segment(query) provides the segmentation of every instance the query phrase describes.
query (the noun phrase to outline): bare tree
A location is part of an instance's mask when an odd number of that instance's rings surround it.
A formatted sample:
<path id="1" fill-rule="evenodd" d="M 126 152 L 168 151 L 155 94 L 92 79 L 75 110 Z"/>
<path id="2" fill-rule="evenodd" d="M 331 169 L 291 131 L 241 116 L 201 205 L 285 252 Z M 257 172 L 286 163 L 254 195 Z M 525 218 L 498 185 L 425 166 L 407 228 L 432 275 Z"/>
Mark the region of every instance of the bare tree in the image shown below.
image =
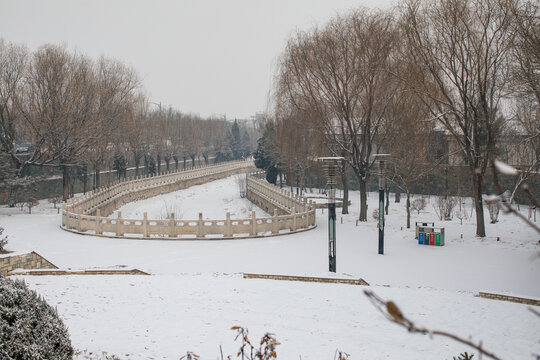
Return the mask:
<path id="1" fill-rule="evenodd" d="M 512 25 L 515 35 L 513 38 L 513 90 L 520 96 L 525 96 L 531 101 L 536 103 L 537 108 L 540 102 L 540 5 L 534 1 L 515 1 L 510 2 L 513 18 Z"/>
<path id="2" fill-rule="evenodd" d="M 384 125 L 388 99 L 392 94 L 391 84 L 388 80 L 390 76 L 386 70 L 391 60 L 391 54 L 396 35 L 393 18 L 388 14 L 357 11 L 346 17 L 338 17 L 333 20 L 323 29 L 315 29 L 309 33 L 299 33 L 288 44 L 281 61 L 277 89 L 278 102 L 288 100 L 295 106 L 302 109 L 310 108 L 321 115 L 317 117 L 321 122 L 316 126 L 332 145 L 327 148 L 337 156 L 346 155 L 347 162 L 353 170 L 359 183 L 361 203 L 359 220 L 367 221 L 367 202 L 366 187 L 370 169 L 373 164 L 372 154 L 377 151 L 378 144 L 382 143 Z"/>
<path id="3" fill-rule="evenodd" d="M 93 119 L 95 111 L 94 75 L 91 61 L 87 57 L 69 53 L 64 46 L 44 45 L 34 53 L 27 79 L 25 90 L 25 97 L 21 106 L 26 128 L 31 129 L 39 154 L 47 154 L 49 159 L 41 165 L 58 166 L 63 169 L 63 185 L 64 201 L 69 196 L 69 169 L 76 164 L 77 158 L 88 146 L 94 139 L 95 135 Z"/>
<path id="4" fill-rule="evenodd" d="M 26 48 L 12 44 L 7 44 L 0 38 L 0 151 L 7 155 L 10 165 L 6 166 L 2 174 L 3 185 L 10 188 L 8 203 L 10 207 L 15 206 L 17 190 L 31 179 L 25 178 L 26 170 L 33 165 L 43 165 L 55 162 L 57 155 L 42 151 L 43 138 L 34 137 L 33 129 L 26 127 L 22 117 L 21 107 L 28 68 L 29 56 Z M 17 142 L 23 142 L 33 143 L 24 154 L 19 152 L 17 148 Z"/>
<path id="5" fill-rule="evenodd" d="M 95 172 L 96 187 L 101 186 L 100 171 L 114 146 L 117 154 L 125 154 L 130 146 L 129 140 L 132 133 L 136 129 L 128 129 L 134 125 L 134 111 L 137 101 L 145 101 L 139 96 L 140 80 L 135 70 L 117 60 L 101 57 L 98 61 L 96 67 L 96 90 L 97 94 L 96 115 L 94 129 L 100 135 L 95 137 L 92 145 L 93 161 Z"/>
<path id="6" fill-rule="evenodd" d="M 534 174 L 539 170 L 540 164 L 540 39 L 540 5 L 533 1 L 517 1 L 512 3 L 514 37 L 513 42 L 513 61 L 511 89 L 515 99 L 515 116 L 517 125 L 508 136 L 514 140 L 518 139 L 518 143 L 514 146 L 517 160 L 508 156 L 505 160 L 518 168 L 519 172 L 509 202 L 511 203 L 515 196 L 518 189 Z"/>
<path id="7" fill-rule="evenodd" d="M 291 186 L 296 185 L 298 194 L 303 193 L 306 185 L 306 176 L 313 162 L 313 157 L 321 155 L 320 133 L 313 126 L 315 122 L 312 118 L 313 114 L 308 111 L 303 111 L 297 108 L 290 106 L 277 106 L 275 117 L 276 139 L 278 144 L 280 168 L 287 172 Z"/>
<path id="8" fill-rule="evenodd" d="M 429 120 L 429 110 L 425 100 L 421 100 L 417 95 L 407 89 L 415 82 L 419 75 L 419 69 L 415 66 L 404 62 L 396 65 L 395 69 L 399 71 L 399 78 L 394 78 L 398 90 L 391 100 L 388 110 L 388 118 L 392 120 L 387 124 L 390 141 L 386 145 L 385 150 L 391 153 L 390 177 L 397 189 L 406 193 L 406 211 L 407 215 L 406 226 L 410 228 L 411 193 L 418 186 L 426 175 L 442 159 L 431 156 L 431 140 L 434 133 L 433 124 Z"/>
<path id="9" fill-rule="evenodd" d="M 147 118 L 147 101 L 143 95 L 139 94 L 135 100 L 132 108 L 123 124 L 122 130 L 128 147 L 133 157 L 133 161 L 135 166 L 135 176 L 138 176 L 142 158 L 144 154 L 144 138 L 143 133 L 145 129 Z"/>
<path id="10" fill-rule="evenodd" d="M 505 2 L 497 0 L 432 0 L 422 2 L 410 1 L 405 5 L 403 13 L 403 25 L 409 49 L 407 53 L 409 62 L 420 65 L 422 70 L 422 85 L 413 89 L 421 95 L 421 99 L 429 99 L 431 114 L 452 136 L 461 151 L 461 155 L 468 166 L 473 186 L 473 195 L 476 211 L 476 236 L 485 237 L 485 229 L 482 196 L 483 189 L 478 177 L 483 175 L 493 155 L 502 124 L 501 103 L 510 74 L 509 53 L 511 49 L 512 32 L 510 27 L 512 18 L 511 9 Z"/>
<path id="11" fill-rule="evenodd" d="M 192 162 L 192 167 L 196 166 L 195 165 L 195 158 L 199 153 L 201 149 L 202 145 L 201 130 L 198 125 L 199 118 L 193 115 L 189 115 L 183 119 L 181 127 L 182 141 L 184 145 L 184 151 L 187 156 L 189 156 Z"/>

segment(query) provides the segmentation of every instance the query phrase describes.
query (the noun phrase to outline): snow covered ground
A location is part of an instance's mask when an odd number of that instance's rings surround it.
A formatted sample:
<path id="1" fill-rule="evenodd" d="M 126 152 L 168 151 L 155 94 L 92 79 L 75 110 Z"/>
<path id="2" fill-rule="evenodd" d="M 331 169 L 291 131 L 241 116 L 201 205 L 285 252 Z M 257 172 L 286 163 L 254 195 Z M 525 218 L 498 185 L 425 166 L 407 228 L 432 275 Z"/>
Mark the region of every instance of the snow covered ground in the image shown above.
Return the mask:
<path id="1" fill-rule="evenodd" d="M 362 286 L 243 279 L 241 272 L 326 276 L 335 276 L 328 272 L 326 211 L 318 210 L 317 229 L 297 234 L 270 238 L 194 241 L 127 240 L 80 236 L 59 229 L 61 218 L 48 202 L 43 202 L 28 215 L 19 209 L 0 208 L 0 222 L 9 236 L 8 250 L 34 250 L 61 268 L 75 269 L 124 265 L 150 272 L 153 276 L 24 276 L 25 281 L 56 307 L 68 326 L 75 348 L 96 354 L 104 351 L 124 359 L 177 359 L 189 350 L 201 355 L 201 359 L 217 359 L 222 345 L 224 354 L 234 355 L 240 344 L 233 343 L 234 333 L 229 327 L 240 325 L 249 328 L 251 340 L 256 341 L 266 332 L 273 332 L 281 343 L 276 350 L 280 359 L 333 359 L 336 348 L 349 353 L 353 359 L 449 359 L 469 349 L 452 341 L 411 334 L 384 319 L 364 295 Z M 403 312 L 419 325 L 452 332 L 478 341 L 504 359 L 532 359 L 534 354 L 540 354 L 540 321 L 524 305 L 483 299 L 473 296 L 481 290 L 540 299 L 540 263 L 538 235 L 514 216 L 501 214 L 498 224 L 487 224 L 487 238 L 477 240 L 472 220 L 442 222 L 437 219 L 432 205 L 434 197 L 420 214 L 413 213 L 411 221 L 431 221 L 446 228 L 446 247 L 419 246 L 414 238 L 414 229 L 405 229 L 405 204 L 390 202 L 390 215 L 386 218 L 385 255 L 377 255 L 377 228 L 370 212 L 377 207 L 377 196 L 373 192 L 369 198 L 369 222 L 356 224 L 358 213 L 358 193 L 352 192 L 351 215 L 338 216 L 337 239 L 337 277 L 364 278 L 378 295 L 396 302 Z M 168 196 L 182 200 L 183 218 L 197 218 L 199 210 L 207 217 L 217 217 L 227 211 L 235 212 L 250 205 L 233 200 L 237 187 L 230 178 L 231 183 L 215 193 L 210 190 L 217 184 L 207 184 Z M 150 201 L 158 212 L 163 206 L 163 200 Z M 195 203 L 188 205 L 190 194 Z"/>
<path id="2" fill-rule="evenodd" d="M 203 212 L 203 219 L 225 219 L 226 212 L 230 212 L 233 219 L 242 219 L 251 218 L 251 211 L 255 209 L 257 217 L 265 217 L 269 215 L 246 199 L 239 197 L 239 187 L 236 179 L 244 175 L 236 175 L 207 184 L 194 186 L 187 189 L 161 195 L 149 199 L 128 203 L 117 210 L 122 212 L 122 218 L 135 219 L 142 219 L 145 211 L 150 219 L 166 219 L 170 213 L 174 213 L 176 219 L 198 219 L 199 212 Z M 205 206 L 201 207 L 201 204 L 212 204 L 209 206 Z M 117 211 L 110 216 L 117 217 Z"/>

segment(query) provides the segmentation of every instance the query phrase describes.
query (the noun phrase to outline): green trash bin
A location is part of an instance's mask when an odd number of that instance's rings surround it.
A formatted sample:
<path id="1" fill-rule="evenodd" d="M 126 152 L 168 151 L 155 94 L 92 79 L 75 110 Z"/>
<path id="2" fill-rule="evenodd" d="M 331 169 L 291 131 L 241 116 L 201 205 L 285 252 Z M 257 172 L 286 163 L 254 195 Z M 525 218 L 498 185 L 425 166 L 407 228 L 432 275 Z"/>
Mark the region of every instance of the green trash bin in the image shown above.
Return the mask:
<path id="1" fill-rule="evenodd" d="M 435 245 L 437 246 L 441 246 L 441 235 L 440 233 L 436 233 L 435 236 Z"/>

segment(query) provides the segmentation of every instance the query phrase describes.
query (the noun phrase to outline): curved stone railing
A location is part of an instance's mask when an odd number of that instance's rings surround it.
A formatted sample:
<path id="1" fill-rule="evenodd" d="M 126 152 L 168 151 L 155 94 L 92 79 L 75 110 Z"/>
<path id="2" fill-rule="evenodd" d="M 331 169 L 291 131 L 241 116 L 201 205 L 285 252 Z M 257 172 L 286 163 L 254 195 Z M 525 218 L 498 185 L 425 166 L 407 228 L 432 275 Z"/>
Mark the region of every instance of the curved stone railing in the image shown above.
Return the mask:
<path id="1" fill-rule="evenodd" d="M 149 220 L 145 212 L 143 219 L 123 219 L 119 211 L 117 218 L 108 218 L 116 209 L 128 202 L 144 199 L 243 172 L 253 166 L 252 162 L 233 162 L 167 174 L 159 176 L 134 179 L 116 183 L 111 186 L 74 198 L 63 204 L 62 217 L 62 228 L 69 231 L 100 236 L 145 239 L 214 239 L 268 236 L 311 229 L 315 226 L 315 208 L 312 202 L 271 185 L 248 174 L 246 183 L 248 199 L 274 215 L 271 217 L 257 218 L 254 211 L 249 219 L 231 219 L 230 214 L 226 213 L 226 218 L 221 220 L 204 220 L 201 212 L 197 220 L 169 219 Z"/>

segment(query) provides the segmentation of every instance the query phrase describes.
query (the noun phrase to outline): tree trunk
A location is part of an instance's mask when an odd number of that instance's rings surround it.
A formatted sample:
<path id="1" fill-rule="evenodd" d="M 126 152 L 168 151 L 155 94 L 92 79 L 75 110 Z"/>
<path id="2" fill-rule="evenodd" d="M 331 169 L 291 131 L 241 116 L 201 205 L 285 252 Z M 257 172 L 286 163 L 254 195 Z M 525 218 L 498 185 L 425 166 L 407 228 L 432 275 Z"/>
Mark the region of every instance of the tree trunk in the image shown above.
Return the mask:
<path id="1" fill-rule="evenodd" d="M 406 223 L 408 230 L 410 227 L 410 191 L 407 191 L 406 201 L 406 205 L 407 221 L 407 225 Z"/>
<path id="2" fill-rule="evenodd" d="M 139 174 L 139 168 L 140 162 L 140 158 L 135 155 L 134 157 L 135 167 L 135 176 L 136 178 Z"/>
<path id="3" fill-rule="evenodd" d="M 349 191 L 348 180 L 346 176 L 346 171 L 342 169 L 341 170 L 341 175 L 343 190 L 343 199 L 342 214 L 349 214 L 348 208 L 349 196 Z"/>
<path id="4" fill-rule="evenodd" d="M 170 170 L 170 158 L 167 158 L 165 159 L 166 163 L 166 171 L 169 172 Z"/>
<path id="5" fill-rule="evenodd" d="M 306 176 L 305 169 L 302 173 L 300 180 L 301 187 L 300 191 L 300 195 L 303 196 L 306 188 Z"/>
<path id="6" fill-rule="evenodd" d="M 18 189 L 20 187 L 17 185 L 10 187 L 10 191 L 8 199 L 8 206 L 12 208 L 15 207 L 17 201 L 16 201 Z"/>
<path id="7" fill-rule="evenodd" d="M 360 186 L 360 210 L 359 221 L 367 221 L 367 193 L 366 188 L 367 190 L 367 184 L 365 179 L 360 178 L 359 180 Z"/>
<path id="8" fill-rule="evenodd" d="M 95 187 L 96 189 L 100 187 L 101 186 L 100 169 L 98 165 L 95 165 Z"/>
<path id="9" fill-rule="evenodd" d="M 389 207 L 389 194 L 390 188 L 388 187 L 387 186 L 385 190 L 386 196 L 385 213 L 385 215 L 388 215 Z"/>
<path id="10" fill-rule="evenodd" d="M 8 199 L 8 206 L 12 208 L 13 206 L 14 208 L 17 202 L 17 194 L 20 186 L 19 185 L 15 185 L 10 188 L 10 191 Z M 17 174 L 16 177 L 18 178 L 22 178 L 23 174 L 24 168 L 22 170 L 20 164 L 16 163 L 15 166 L 17 170 Z"/>
<path id="11" fill-rule="evenodd" d="M 83 167 L 83 193 L 86 194 L 87 190 L 88 180 L 88 176 L 87 167 L 85 164 Z"/>
<path id="12" fill-rule="evenodd" d="M 195 155 L 190 155 L 190 156 L 192 163 L 192 168 L 196 167 L 195 166 Z"/>
<path id="13" fill-rule="evenodd" d="M 157 155 L 157 173 L 158 175 L 161 174 L 161 157 L 159 153 Z"/>
<path id="14" fill-rule="evenodd" d="M 486 237 L 485 229 L 484 214 L 482 196 L 482 187 L 481 183 L 477 179 L 476 173 L 473 172 L 473 180 L 474 192 L 473 196 L 475 205 L 476 215 L 476 237 Z"/>
<path id="15" fill-rule="evenodd" d="M 63 194 L 63 201 L 67 201 L 69 197 L 69 167 L 64 165 L 62 166 L 63 178 L 62 184 Z"/>
<path id="16" fill-rule="evenodd" d="M 400 203 L 401 193 L 400 189 L 398 188 L 400 187 L 396 187 L 395 199 L 395 203 Z"/>
<path id="17" fill-rule="evenodd" d="M 148 159 L 147 155 L 144 155 L 144 168 L 145 166 L 144 174 L 147 175 L 148 175 L 149 171 L 148 167 L 149 163 L 148 164 Z"/>
<path id="18" fill-rule="evenodd" d="M 187 169 L 186 168 L 186 156 L 183 156 L 183 170 Z"/>

